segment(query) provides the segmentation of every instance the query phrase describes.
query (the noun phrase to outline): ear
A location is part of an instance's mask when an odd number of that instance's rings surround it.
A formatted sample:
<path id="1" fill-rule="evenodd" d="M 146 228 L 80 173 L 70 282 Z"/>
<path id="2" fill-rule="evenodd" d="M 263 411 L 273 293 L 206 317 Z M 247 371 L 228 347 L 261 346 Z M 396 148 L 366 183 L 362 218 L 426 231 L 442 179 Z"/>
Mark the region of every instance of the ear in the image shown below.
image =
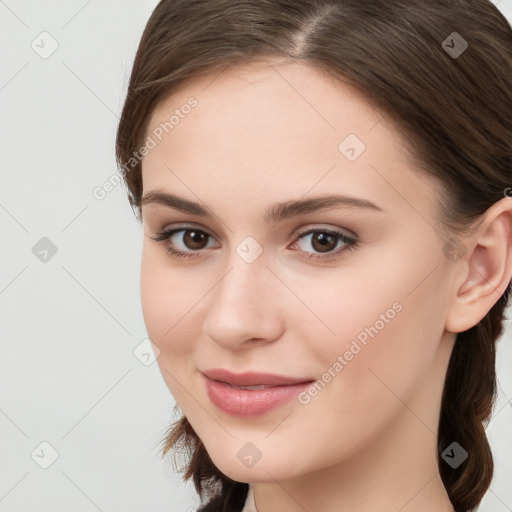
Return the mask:
<path id="1" fill-rule="evenodd" d="M 446 330 L 453 333 L 466 331 L 482 320 L 502 295 L 510 282 L 512 277 L 512 198 L 506 197 L 493 205 L 485 214 L 477 230 L 469 237 L 462 242 L 456 242 L 456 254 L 463 255 L 458 259 L 453 257 L 453 247 L 449 257 L 451 264 L 456 266 L 453 283 L 453 295 L 450 300 L 448 314 L 446 320 Z"/>

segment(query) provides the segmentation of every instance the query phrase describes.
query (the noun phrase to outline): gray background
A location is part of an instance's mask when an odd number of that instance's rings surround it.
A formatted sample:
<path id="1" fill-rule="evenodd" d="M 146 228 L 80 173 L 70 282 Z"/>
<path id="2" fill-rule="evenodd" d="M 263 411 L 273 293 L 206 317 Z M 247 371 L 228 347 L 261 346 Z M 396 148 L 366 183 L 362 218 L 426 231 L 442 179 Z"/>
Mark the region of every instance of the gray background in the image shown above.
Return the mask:
<path id="1" fill-rule="evenodd" d="M 183 485 L 169 458 L 162 460 L 157 447 L 173 417 L 174 402 L 155 364 L 144 355 L 147 342 L 139 295 L 139 273 L 142 231 L 129 206 L 123 186 L 117 185 L 100 201 L 92 192 L 115 175 L 114 144 L 115 132 L 135 52 L 144 26 L 158 0 L 47 0 L 0 0 L 0 346 L 0 512 L 188 511 L 192 512 L 199 502 L 191 483 Z M 498 372 L 501 395 L 487 431 L 496 461 L 495 478 L 479 510 L 486 512 L 512 511 L 512 435 L 512 326 L 510 320 L 499 346 Z M 495 2 L 512 21 L 512 0 Z M 53 44 L 59 47 L 48 56 Z"/>

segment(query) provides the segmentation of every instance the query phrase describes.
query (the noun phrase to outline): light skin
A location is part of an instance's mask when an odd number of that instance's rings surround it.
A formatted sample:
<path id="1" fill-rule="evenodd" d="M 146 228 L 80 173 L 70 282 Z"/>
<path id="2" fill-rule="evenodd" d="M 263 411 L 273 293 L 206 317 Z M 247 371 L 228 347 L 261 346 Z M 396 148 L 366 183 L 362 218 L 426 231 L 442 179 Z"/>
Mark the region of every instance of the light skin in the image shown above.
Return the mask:
<path id="1" fill-rule="evenodd" d="M 468 251 L 454 262 L 442 250 L 446 242 L 436 218 L 440 185 L 412 168 L 395 128 L 356 91 L 303 64 L 273 60 L 256 62 L 191 79 L 153 110 L 147 131 L 165 121 L 193 95 L 199 103 L 143 160 L 143 196 L 159 190 L 199 204 L 213 215 L 204 217 L 148 201 L 142 207 L 144 237 L 141 271 L 141 299 L 148 335 L 161 352 L 157 361 L 168 388 L 219 469 L 233 480 L 252 483 L 258 512 L 333 511 L 445 512 L 453 510 L 437 469 L 437 429 L 444 380 L 456 333 L 469 329 L 485 316 L 511 280 L 512 200 L 505 198 L 490 208 L 474 234 L 461 240 Z M 237 417 L 219 410 L 209 399 L 199 371 L 221 366 L 235 372 L 260 371 L 319 380 L 365 328 L 372 326 L 397 302 L 403 307 L 356 354 L 307 405 L 294 400 L 259 417 Z M 336 206 L 267 223 L 263 214 L 276 203 L 339 194 L 371 201 L 381 209 Z M 163 229 L 184 228 L 170 239 L 176 249 L 200 255 L 194 258 L 179 258 L 168 253 L 166 243 L 153 240 Z M 366 145 L 366 150 L 352 162 L 337 147 L 351 133 Z M 253 237 L 263 252 L 249 264 L 236 250 L 247 237 Z M 249 468 L 236 455 L 249 442 L 256 446 L 262 458 Z M 344 239 L 334 236 L 325 242 L 325 233 L 336 231 L 360 241 L 351 251 Z M 194 229 L 207 233 L 203 239 L 189 236 Z M 298 236 L 315 227 L 317 234 Z M 307 259 L 312 253 L 325 259 Z M 317 241 L 323 233 L 325 246 Z"/>

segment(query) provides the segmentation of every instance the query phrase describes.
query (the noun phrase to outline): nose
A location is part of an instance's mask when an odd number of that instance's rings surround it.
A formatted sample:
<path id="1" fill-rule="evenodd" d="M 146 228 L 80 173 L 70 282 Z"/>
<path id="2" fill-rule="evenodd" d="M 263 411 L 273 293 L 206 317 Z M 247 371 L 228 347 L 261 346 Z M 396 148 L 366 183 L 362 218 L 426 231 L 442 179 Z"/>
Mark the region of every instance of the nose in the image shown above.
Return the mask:
<path id="1" fill-rule="evenodd" d="M 232 264 L 220 279 L 209 294 L 208 310 L 204 320 L 203 329 L 204 333 L 222 347 L 231 350 L 237 350 L 253 344 L 254 342 L 267 343 L 278 339 L 282 334 L 284 323 L 284 305 L 278 297 L 283 297 L 284 285 L 267 267 L 262 257 L 251 264 L 244 261 L 236 256 L 231 260 Z"/>

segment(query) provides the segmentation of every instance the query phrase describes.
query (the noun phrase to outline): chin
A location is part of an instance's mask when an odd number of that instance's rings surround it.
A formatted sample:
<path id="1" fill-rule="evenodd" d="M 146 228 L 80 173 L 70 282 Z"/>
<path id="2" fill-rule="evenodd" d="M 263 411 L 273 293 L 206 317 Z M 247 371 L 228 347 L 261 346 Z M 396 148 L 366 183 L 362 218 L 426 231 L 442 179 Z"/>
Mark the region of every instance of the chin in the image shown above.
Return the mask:
<path id="1" fill-rule="evenodd" d="M 265 453 L 257 454 L 256 448 L 249 443 L 236 443 L 236 448 L 232 450 L 228 449 L 217 452 L 218 446 L 212 451 L 208 450 L 209 455 L 217 468 L 230 479 L 240 482 L 250 483 L 255 482 L 272 482 L 276 480 L 285 480 L 293 478 L 307 469 L 295 464 L 290 468 L 290 458 L 282 453 L 274 453 L 270 456 L 265 456 Z M 249 454 L 259 458 L 255 458 L 251 459 Z"/>

